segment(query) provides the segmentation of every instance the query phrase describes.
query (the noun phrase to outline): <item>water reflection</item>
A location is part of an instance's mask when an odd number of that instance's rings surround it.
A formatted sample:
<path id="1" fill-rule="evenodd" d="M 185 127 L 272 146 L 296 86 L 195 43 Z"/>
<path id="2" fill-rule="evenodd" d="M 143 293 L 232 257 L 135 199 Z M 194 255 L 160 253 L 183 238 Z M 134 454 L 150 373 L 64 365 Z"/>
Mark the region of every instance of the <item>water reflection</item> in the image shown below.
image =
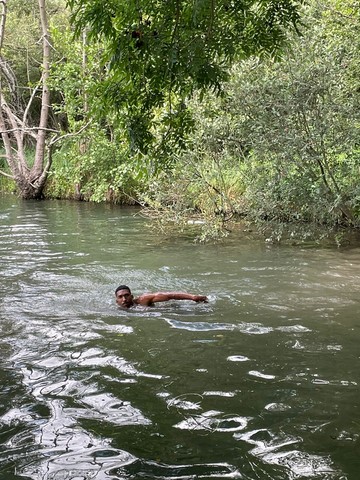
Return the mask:
<path id="1" fill-rule="evenodd" d="M 248 426 L 248 419 L 244 417 L 224 415 L 224 412 L 211 410 L 202 413 L 201 415 L 191 416 L 175 425 L 175 428 L 191 430 L 204 430 L 212 433 L 217 432 L 221 432 L 225 433 L 236 432 L 243 430 Z"/>
<path id="2" fill-rule="evenodd" d="M 285 448 L 302 442 L 301 438 L 295 438 L 283 436 L 277 436 L 264 429 L 259 429 L 240 434 L 234 434 L 235 438 L 240 441 L 244 441 L 255 446 L 250 450 L 251 454 L 270 464 L 279 465 L 286 468 L 289 479 L 305 478 L 309 477 L 312 478 L 316 477 L 324 479 L 333 478 L 335 473 L 330 458 L 306 453 L 299 450 L 282 450 Z"/>
<path id="3" fill-rule="evenodd" d="M 360 466 L 356 449 L 360 437 L 357 417 L 359 370 L 357 305 L 360 289 L 360 250 L 344 251 L 282 249 L 240 239 L 219 245 L 195 245 L 188 239 L 165 240 L 145 229 L 144 220 L 130 212 L 107 206 L 50 202 L 19 202 L 11 198 L 2 203 L 0 241 L 2 288 L 0 294 L 0 390 L 3 401 L 0 406 L 1 470 L 3 477 L 41 480 L 241 478 L 247 480 L 356 479 Z M 208 294 L 210 303 L 172 302 L 152 308 L 118 309 L 114 303 L 114 288 L 125 280 L 139 292 L 150 290 L 185 290 Z"/>

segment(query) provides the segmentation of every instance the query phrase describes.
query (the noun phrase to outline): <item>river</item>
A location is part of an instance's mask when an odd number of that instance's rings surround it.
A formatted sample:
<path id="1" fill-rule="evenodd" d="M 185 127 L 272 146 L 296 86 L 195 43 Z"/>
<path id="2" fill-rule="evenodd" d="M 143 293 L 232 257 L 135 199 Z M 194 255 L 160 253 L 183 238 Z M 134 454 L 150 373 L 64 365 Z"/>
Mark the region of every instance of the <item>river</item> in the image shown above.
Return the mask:
<path id="1" fill-rule="evenodd" d="M 163 238 L 135 211 L 114 206 L 52 201 L 23 202 L 11 196 L 0 197 L 0 354 L 1 399 L 0 404 L 0 479 L 70 480 L 219 479 L 274 480 L 296 479 L 357 480 L 360 474 L 359 438 L 360 430 L 360 330 L 359 311 L 360 289 L 360 248 L 337 249 L 278 246 L 246 237 L 228 239 L 218 244 L 195 244 L 190 237 Z M 147 291 L 174 290 L 208 295 L 209 302 L 174 301 L 122 311 L 114 302 L 114 289 L 125 282 L 137 294 Z"/>

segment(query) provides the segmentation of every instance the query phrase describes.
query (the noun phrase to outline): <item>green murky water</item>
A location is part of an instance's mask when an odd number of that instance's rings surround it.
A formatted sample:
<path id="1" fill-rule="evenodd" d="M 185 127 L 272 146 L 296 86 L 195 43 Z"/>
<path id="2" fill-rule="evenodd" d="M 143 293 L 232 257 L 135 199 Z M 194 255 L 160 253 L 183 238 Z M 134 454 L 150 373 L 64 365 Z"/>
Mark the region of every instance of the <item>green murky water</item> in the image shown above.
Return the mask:
<path id="1" fill-rule="evenodd" d="M 190 239 L 163 239 L 147 229 L 144 220 L 132 210 L 80 203 L 42 202 L 22 202 L 12 197 L 2 197 L 0 207 L 0 389 L 0 478 L 48 480 L 210 479 L 281 480 L 288 479 L 355 480 L 359 478 L 360 383 L 360 249 L 336 250 L 278 247 L 244 238 L 228 240 L 219 245 L 194 245 Z M 114 304 L 114 290 L 119 283 L 127 283 L 135 293 L 162 290 L 181 290 L 209 295 L 209 303 L 173 302 L 123 311 Z"/>

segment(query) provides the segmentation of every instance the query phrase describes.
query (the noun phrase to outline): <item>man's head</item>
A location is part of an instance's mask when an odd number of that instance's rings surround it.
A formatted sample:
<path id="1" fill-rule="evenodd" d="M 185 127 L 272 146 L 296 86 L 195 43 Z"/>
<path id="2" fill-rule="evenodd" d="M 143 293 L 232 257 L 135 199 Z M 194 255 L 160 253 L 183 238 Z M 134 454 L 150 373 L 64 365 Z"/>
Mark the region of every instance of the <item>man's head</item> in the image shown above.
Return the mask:
<path id="1" fill-rule="evenodd" d="M 121 285 L 117 287 L 115 291 L 116 303 L 120 306 L 124 308 L 128 308 L 132 306 L 134 304 L 133 300 L 133 296 L 129 287 L 125 285 Z"/>

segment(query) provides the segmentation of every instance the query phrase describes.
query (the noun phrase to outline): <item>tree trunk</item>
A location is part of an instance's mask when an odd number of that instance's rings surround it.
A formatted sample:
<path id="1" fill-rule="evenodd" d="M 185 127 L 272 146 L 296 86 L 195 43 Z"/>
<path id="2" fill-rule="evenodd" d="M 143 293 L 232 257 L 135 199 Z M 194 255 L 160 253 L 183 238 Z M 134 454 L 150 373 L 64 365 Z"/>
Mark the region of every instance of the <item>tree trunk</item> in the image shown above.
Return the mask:
<path id="1" fill-rule="evenodd" d="M 8 166 L 11 174 L 0 171 L 0 173 L 12 178 L 15 182 L 21 197 L 25 199 L 39 199 L 43 197 L 43 191 L 51 164 L 51 147 L 47 145 L 48 123 L 50 104 L 50 92 L 48 86 L 48 82 L 50 67 L 50 42 L 45 4 L 45 0 L 39 0 L 39 7 L 42 36 L 43 53 L 41 78 L 38 86 L 34 90 L 27 106 L 22 113 L 17 107 L 17 102 L 13 102 L 11 97 L 12 89 L 9 80 L 9 69 L 5 60 L 2 56 L 2 50 L 5 33 L 5 29 L 7 9 L 7 0 L 0 0 L 1 9 L 0 18 L 0 128 Z M 39 123 L 37 127 L 28 126 L 28 114 L 32 103 L 39 89 L 41 93 L 41 109 Z M 25 154 L 25 140 L 29 135 L 35 139 L 36 146 L 34 163 L 31 167 Z M 3 80 L 7 80 L 7 89 L 3 84 Z"/>

